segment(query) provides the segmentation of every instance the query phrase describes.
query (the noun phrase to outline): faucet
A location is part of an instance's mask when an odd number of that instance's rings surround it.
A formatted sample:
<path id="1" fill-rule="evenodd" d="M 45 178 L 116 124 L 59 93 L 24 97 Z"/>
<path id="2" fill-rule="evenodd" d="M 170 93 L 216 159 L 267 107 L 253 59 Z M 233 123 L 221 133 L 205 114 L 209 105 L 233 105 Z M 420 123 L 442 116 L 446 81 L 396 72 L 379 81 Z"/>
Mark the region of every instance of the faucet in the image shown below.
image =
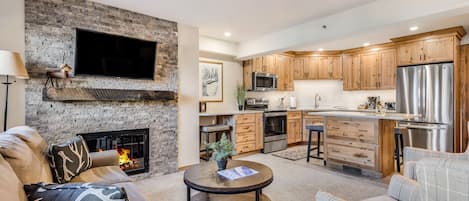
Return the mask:
<path id="1" fill-rule="evenodd" d="M 316 94 L 315 97 L 314 107 L 315 109 L 319 108 L 319 101 L 321 101 L 321 96 L 318 95 L 320 94 Z"/>

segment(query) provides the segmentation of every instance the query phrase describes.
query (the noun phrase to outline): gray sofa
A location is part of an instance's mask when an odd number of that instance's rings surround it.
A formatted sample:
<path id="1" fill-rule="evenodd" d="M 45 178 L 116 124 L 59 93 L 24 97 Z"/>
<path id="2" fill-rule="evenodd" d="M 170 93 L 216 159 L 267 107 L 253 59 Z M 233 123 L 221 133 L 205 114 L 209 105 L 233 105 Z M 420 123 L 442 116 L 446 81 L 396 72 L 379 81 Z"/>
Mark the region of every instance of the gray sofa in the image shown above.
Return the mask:
<path id="1" fill-rule="evenodd" d="M 45 154 L 47 150 L 47 144 L 35 129 L 23 126 L 10 129 L 3 133 L 0 133 L 0 173 L 0 193 L 2 196 L 1 200 L 18 201 L 23 201 L 27 199 L 22 185 L 29 184 L 33 184 L 41 182 L 48 184 L 53 182 L 52 174 Z M 120 168 L 118 162 L 118 152 L 113 151 L 107 151 L 91 153 L 92 163 L 92 168 L 87 170 L 75 178 L 70 182 L 78 182 L 106 184 L 111 184 L 124 188 L 130 201 L 143 201 L 145 200 L 132 181 Z"/>

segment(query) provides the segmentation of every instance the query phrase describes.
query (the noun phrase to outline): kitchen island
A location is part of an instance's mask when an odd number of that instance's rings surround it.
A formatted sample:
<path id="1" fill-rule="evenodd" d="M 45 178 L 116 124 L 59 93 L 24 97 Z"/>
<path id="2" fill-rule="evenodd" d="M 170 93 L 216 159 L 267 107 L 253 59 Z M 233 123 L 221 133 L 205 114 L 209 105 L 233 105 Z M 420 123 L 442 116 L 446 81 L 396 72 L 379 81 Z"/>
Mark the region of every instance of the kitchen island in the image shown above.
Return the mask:
<path id="1" fill-rule="evenodd" d="M 308 112 L 308 115 L 324 116 L 324 122 L 325 136 L 324 147 L 325 159 L 329 166 L 339 168 L 346 170 L 354 170 L 360 172 L 361 174 L 376 177 L 381 177 L 393 174 L 395 165 L 394 162 L 394 131 L 397 121 L 407 120 L 411 120 L 417 116 L 411 114 L 391 113 L 355 112 L 335 111 L 330 111 L 326 112 Z"/>

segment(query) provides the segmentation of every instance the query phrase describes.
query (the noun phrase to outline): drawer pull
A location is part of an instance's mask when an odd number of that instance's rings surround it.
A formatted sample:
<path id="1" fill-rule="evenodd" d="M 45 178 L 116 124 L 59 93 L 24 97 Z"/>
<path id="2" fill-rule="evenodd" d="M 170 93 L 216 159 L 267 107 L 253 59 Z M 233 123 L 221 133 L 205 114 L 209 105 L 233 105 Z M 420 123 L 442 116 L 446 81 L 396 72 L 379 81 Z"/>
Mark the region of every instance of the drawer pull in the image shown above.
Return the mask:
<path id="1" fill-rule="evenodd" d="M 364 154 L 360 153 L 357 153 L 353 155 L 354 157 L 361 158 L 368 158 L 368 156 Z"/>
<path id="2" fill-rule="evenodd" d="M 360 129 L 357 131 L 362 132 L 370 132 L 368 130 Z"/>

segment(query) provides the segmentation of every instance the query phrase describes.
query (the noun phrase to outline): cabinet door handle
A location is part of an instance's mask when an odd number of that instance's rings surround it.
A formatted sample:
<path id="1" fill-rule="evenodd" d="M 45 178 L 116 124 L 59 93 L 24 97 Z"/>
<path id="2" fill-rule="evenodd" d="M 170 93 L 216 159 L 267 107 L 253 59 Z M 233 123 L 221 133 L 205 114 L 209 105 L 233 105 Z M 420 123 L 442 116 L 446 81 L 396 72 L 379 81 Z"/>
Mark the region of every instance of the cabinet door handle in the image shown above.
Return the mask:
<path id="1" fill-rule="evenodd" d="M 422 61 L 422 55 L 418 55 L 420 56 L 420 61 Z"/>
<path id="2" fill-rule="evenodd" d="M 426 54 L 424 54 L 424 62 L 426 59 Z"/>

